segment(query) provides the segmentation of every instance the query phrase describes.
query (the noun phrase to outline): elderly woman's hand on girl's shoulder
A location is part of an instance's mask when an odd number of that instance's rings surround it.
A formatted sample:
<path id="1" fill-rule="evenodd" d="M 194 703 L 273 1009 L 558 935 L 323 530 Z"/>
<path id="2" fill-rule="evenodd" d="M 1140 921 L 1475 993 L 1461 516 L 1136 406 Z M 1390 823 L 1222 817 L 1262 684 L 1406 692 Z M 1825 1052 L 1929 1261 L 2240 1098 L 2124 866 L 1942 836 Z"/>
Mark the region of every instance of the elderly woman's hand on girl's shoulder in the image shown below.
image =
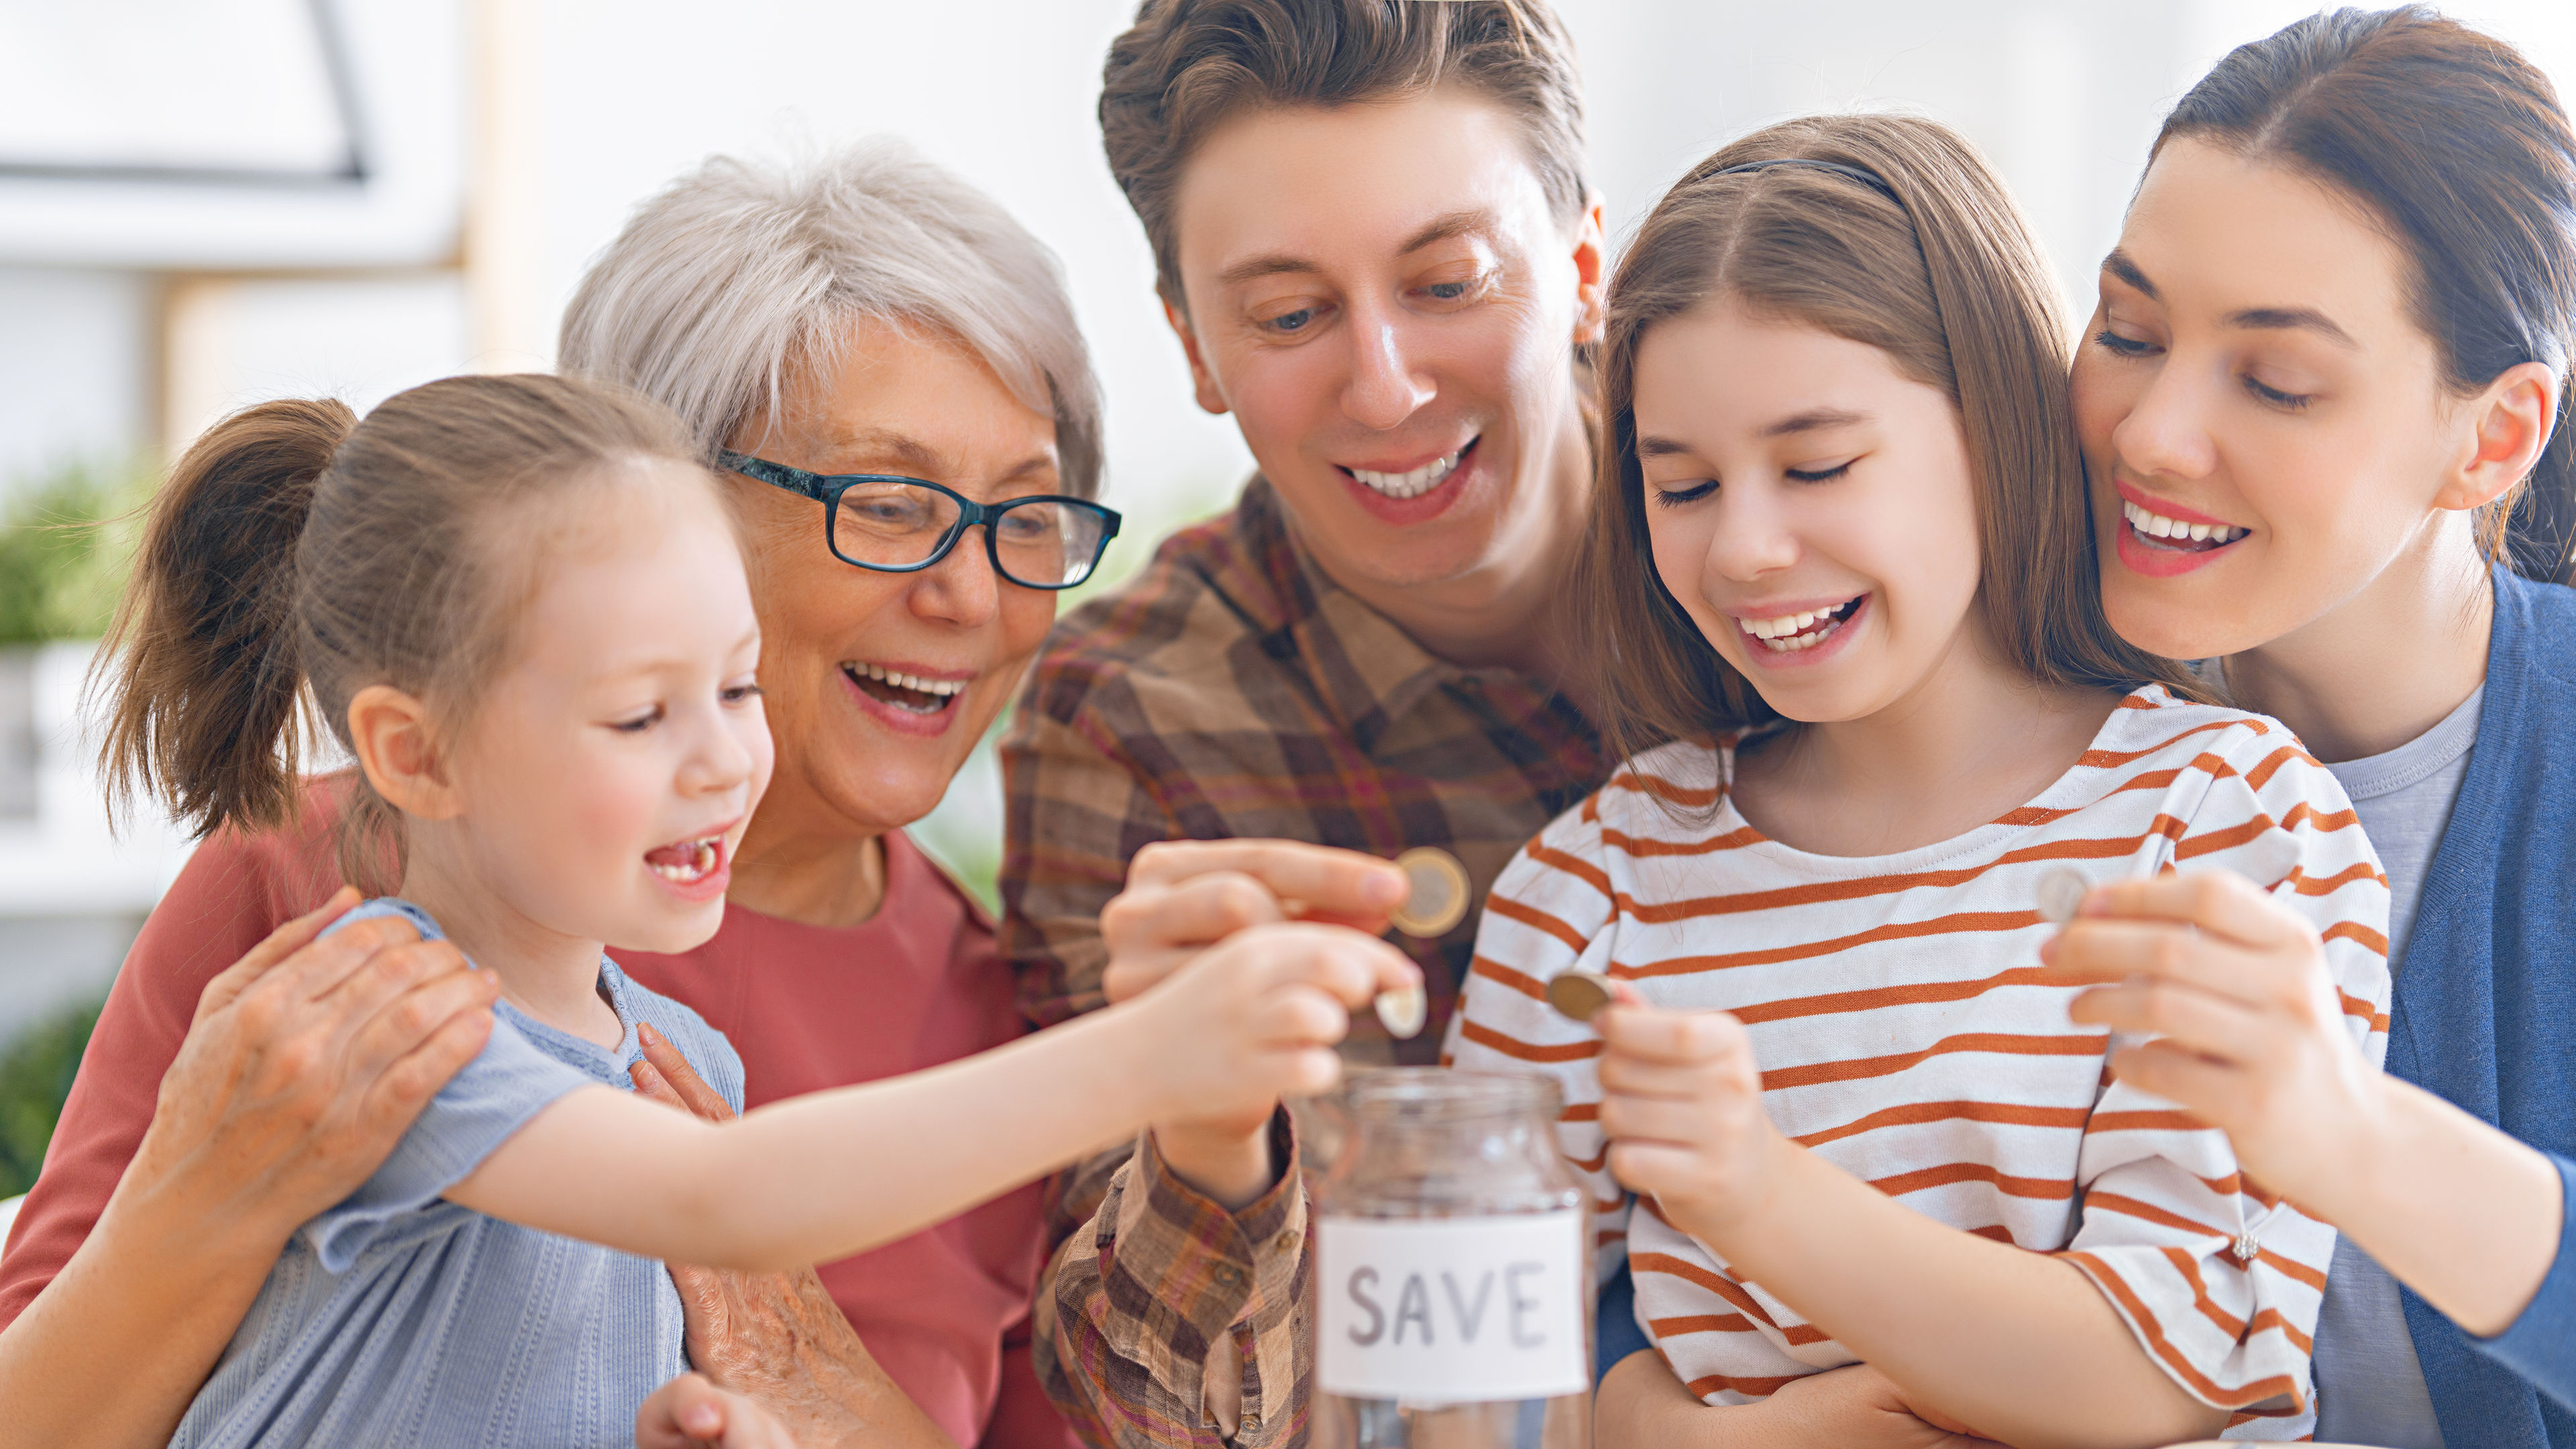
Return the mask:
<path id="1" fill-rule="evenodd" d="M 409 923 L 393 917 L 372 919 L 320 940 L 322 930 L 357 903 L 357 892 L 345 888 L 319 910 L 285 924 L 207 985 L 179 1054 L 162 1081 L 156 1113 L 124 1183 L 127 1189 L 185 1175 L 206 1184 L 186 1201 L 232 1206 L 279 1237 L 353 1192 L 386 1157 L 427 1102 L 486 1043 L 497 979 L 470 966 L 449 942 L 421 940 Z"/>

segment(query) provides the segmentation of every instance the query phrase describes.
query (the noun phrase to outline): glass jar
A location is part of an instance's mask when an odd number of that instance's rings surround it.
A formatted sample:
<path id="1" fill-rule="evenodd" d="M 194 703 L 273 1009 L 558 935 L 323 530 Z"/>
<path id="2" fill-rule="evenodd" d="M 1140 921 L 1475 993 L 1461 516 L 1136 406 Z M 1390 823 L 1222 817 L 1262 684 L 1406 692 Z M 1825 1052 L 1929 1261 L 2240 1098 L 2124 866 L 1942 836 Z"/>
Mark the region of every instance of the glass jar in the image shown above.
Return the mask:
<path id="1" fill-rule="evenodd" d="M 1560 1153 L 1554 1126 L 1562 1100 L 1553 1080 L 1535 1075 L 1398 1067 L 1356 1074 L 1337 1099 L 1350 1136 L 1315 1191 L 1315 1382 L 1311 1442 L 1322 1449 L 1587 1449 L 1590 1429 L 1592 1288 L 1586 1195 Z"/>

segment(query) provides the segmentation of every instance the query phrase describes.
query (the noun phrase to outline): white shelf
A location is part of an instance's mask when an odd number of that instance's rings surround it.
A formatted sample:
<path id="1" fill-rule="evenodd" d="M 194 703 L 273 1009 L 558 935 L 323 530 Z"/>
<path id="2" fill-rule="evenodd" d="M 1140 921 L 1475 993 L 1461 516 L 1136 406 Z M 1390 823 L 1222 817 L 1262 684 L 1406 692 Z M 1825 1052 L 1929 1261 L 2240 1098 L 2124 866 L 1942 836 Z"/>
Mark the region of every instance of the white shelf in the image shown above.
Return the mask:
<path id="1" fill-rule="evenodd" d="M 140 915 L 152 909 L 193 846 L 158 810 L 148 806 L 132 811 L 118 832 L 110 833 L 103 792 L 95 768 L 94 735 L 82 727 L 80 692 L 94 649 L 88 642 L 38 646 L 34 661 L 34 721 L 38 743 L 35 819 L 0 820 L 0 917 Z"/>

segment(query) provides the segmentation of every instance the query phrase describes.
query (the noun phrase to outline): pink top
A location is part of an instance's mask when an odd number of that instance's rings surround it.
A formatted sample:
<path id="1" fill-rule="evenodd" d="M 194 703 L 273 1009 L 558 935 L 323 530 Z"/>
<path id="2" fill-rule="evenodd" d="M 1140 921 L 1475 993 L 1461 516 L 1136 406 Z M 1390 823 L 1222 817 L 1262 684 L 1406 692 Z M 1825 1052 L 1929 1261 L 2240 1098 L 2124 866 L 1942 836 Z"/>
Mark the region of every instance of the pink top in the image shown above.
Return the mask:
<path id="1" fill-rule="evenodd" d="M 930 1067 L 1004 1043 L 1026 1030 L 986 915 L 899 832 L 887 835 L 885 903 L 871 921 L 844 930 L 803 926 L 731 906 L 716 937 L 677 957 L 613 952 L 631 978 L 691 1006 L 728 1037 L 746 1063 L 747 1105 Z M 16 1319 L 86 1238 L 150 1124 L 161 1078 L 176 1055 L 205 984 L 282 922 L 319 904 L 336 885 L 320 812 L 311 809 L 297 831 L 251 838 L 227 830 L 200 847 L 145 925 L 114 985 L 34 1187 L 0 1257 L 0 1329 Z M 821 1268 L 823 1281 L 892 1380 L 960 1445 L 1069 1446 L 1076 1442 L 1039 1389 L 1029 1361 L 1028 1310 L 1046 1249 L 1041 1185 L 1029 1186 L 907 1239 Z"/>

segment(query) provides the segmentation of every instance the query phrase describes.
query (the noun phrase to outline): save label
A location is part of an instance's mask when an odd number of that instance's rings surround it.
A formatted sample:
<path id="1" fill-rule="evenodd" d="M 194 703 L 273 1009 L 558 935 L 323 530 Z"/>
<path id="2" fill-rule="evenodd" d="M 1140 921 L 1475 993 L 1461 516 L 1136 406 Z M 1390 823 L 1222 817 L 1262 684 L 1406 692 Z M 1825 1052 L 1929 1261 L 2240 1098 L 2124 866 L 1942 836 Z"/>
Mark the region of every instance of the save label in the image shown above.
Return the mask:
<path id="1" fill-rule="evenodd" d="M 1419 1219 L 1320 1217 L 1316 1227 L 1319 1383 L 1325 1392 L 1347 1397 L 1435 1403 L 1547 1398 L 1589 1390 L 1582 1209 L 1533 1214 Z"/>

